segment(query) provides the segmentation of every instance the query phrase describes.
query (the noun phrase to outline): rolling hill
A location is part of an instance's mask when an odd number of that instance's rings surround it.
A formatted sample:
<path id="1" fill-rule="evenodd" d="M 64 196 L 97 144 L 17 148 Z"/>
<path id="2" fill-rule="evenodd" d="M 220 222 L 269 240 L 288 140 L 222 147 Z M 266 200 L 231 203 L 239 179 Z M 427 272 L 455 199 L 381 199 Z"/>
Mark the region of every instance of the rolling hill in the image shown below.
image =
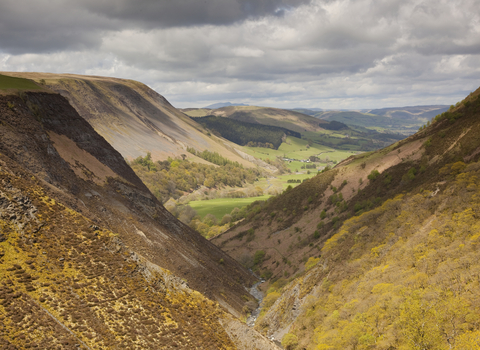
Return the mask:
<path id="1" fill-rule="evenodd" d="M 318 124 L 323 123 L 312 117 L 298 112 L 275 108 L 252 106 L 229 106 L 210 110 L 204 110 L 205 115 L 198 115 L 193 109 L 184 110 L 186 114 L 195 117 L 210 115 L 218 116 L 245 122 L 282 127 L 296 132 L 303 133 L 306 131 L 310 131 L 315 132 L 323 129 Z"/>
<path id="2" fill-rule="evenodd" d="M 253 204 L 246 220 L 211 241 L 270 281 L 264 288 L 267 293 L 256 329 L 293 349 L 476 349 L 480 344 L 479 302 L 478 253 L 480 150 L 480 88 L 452 108 L 434 118 L 431 124 L 415 134 L 384 149 L 350 157 L 333 168 L 266 202 Z"/>
<path id="3" fill-rule="evenodd" d="M 442 113 L 448 110 L 449 106 L 441 105 L 433 105 L 431 106 L 425 106 L 403 107 L 377 109 L 369 110 L 353 111 L 333 110 L 323 111 L 300 109 L 295 110 L 315 117 L 324 120 L 341 122 L 350 125 L 354 125 L 377 130 L 381 130 L 410 135 L 416 132 L 418 128 L 437 115 Z"/>
<path id="4" fill-rule="evenodd" d="M 186 114 L 191 116 L 193 119 L 210 115 L 235 120 L 241 122 L 279 127 L 293 131 L 300 134 L 302 138 L 308 139 L 325 146 L 345 150 L 372 150 L 381 148 L 403 138 L 403 135 L 388 133 L 383 133 L 372 130 L 356 125 L 348 125 L 336 120 L 322 120 L 296 111 L 265 107 L 249 106 L 231 106 L 212 110 L 200 109 L 187 109 L 183 110 Z"/>

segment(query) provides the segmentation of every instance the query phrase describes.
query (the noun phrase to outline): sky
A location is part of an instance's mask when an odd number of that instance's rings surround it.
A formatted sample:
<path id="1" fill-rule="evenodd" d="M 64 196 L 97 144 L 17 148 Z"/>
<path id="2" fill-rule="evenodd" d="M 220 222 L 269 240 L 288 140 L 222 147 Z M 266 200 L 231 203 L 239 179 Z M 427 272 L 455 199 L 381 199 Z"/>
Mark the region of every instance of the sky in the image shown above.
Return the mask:
<path id="1" fill-rule="evenodd" d="M 202 107 L 219 101 L 285 108 L 357 109 L 455 103 L 480 86 L 480 0 L 134 0 L 0 0 L 0 71 L 28 71 L 98 75 L 139 80 L 153 88 L 178 108 Z"/>

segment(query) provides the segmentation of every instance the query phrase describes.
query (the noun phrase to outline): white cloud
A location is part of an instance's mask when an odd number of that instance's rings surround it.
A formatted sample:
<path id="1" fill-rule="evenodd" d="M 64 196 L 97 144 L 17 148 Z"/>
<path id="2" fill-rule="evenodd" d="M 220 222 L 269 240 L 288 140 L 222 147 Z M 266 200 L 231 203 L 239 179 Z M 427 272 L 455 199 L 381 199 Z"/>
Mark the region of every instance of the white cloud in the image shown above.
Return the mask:
<path id="1" fill-rule="evenodd" d="M 244 47 L 236 47 L 232 49 L 232 50 L 235 56 L 240 57 L 247 57 L 258 58 L 264 56 L 265 52 L 259 49 Z"/>

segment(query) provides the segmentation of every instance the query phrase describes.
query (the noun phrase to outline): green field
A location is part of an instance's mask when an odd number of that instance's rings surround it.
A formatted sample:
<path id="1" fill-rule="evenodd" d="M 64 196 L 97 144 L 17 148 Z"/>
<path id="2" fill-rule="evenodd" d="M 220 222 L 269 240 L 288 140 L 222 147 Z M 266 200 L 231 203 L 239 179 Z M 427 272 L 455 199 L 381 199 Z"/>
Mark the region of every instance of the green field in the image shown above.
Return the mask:
<path id="1" fill-rule="evenodd" d="M 199 108 L 201 109 L 196 109 L 185 111 L 182 112 L 184 113 L 191 117 L 203 117 L 209 115 L 211 112 L 211 110 L 207 109 L 203 109 Z"/>
<path id="2" fill-rule="evenodd" d="M 354 154 L 359 153 L 354 151 L 338 150 L 325 146 L 313 143 L 311 147 L 307 148 L 308 140 L 299 139 L 291 136 L 287 138 L 286 142 L 282 143 L 278 150 L 255 147 L 243 147 L 243 150 L 247 153 L 257 158 L 264 160 L 268 158 L 272 161 L 278 157 L 302 160 L 303 159 L 307 159 L 311 156 L 316 156 L 324 160 L 334 161 L 338 162 Z M 291 161 L 287 163 L 287 167 L 293 172 L 299 171 L 302 172 L 306 172 L 306 169 L 301 169 L 301 166 L 306 164 L 299 161 Z M 317 168 L 323 168 L 329 163 L 325 162 L 316 163 Z M 315 172 L 315 170 L 311 168 L 311 172 Z"/>
<path id="3" fill-rule="evenodd" d="M 232 210 L 236 207 L 241 208 L 258 200 L 265 200 L 269 198 L 269 195 L 262 196 L 245 198 L 220 198 L 208 200 L 198 201 L 192 201 L 188 203 L 197 213 L 202 219 L 205 215 L 209 213 L 214 215 L 217 219 L 221 220 L 225 214 L 230 214 Z"/>
<path id="4" fill-rule="evenodd" d="M 35 90 L 42 89 L 32 81 L 28 79 L 19 78 L 2 75 L 0 73 L 0 89 L 7 89 L 30 90 Z"/>

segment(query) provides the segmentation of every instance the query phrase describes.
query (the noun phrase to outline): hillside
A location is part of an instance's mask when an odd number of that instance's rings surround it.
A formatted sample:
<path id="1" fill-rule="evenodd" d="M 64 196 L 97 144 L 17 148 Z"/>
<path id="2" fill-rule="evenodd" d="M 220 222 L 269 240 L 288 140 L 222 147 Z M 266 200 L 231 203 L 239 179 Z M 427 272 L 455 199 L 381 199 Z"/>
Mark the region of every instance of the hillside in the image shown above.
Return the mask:
<path id="1" fill-rule="evenodd" d="M 235 143 L 243 146 L 250 145 L 260 145 L 263 147 L 277 149 L 288 135 L 300 138 L 302 134 L 287 129 L 276 126 L 251 123 L 228 118 L 218 117 L 212 115 L 210 116 L 195 118 L 195 121 L 225 138 Z"/>
<path id="2" fill-rule="evenodd" d="M 235 150 L 236 145 L 228 141 L 209 134 L 204 128 L 176 109 L 162 96 L 143 84 L 132 80 L 92 76 L 86 76 L 67 74 L 1 72 L 6 76 L 29 78 L 35 81 L 45 88 L 58 93 L 65 97 L 81 116 L 125 158 L 133 159 L 151 152 L 153 160 L 163 160 L 186 154 L 197 162 L 205 162 L 201 159 L 190 155 L 186 151 L 187 147 L 193 147 L 201 151 L 207 149 L 218 153 L 227 158 L 240 163 L 248 167 L 254 167 L 256 164 L 242 158 Z"/>
<path id="3" fill-rule="evenodd" d="M 183 110 L 186 114 L 191 116 L 193 119 L 210 115 L 232 119 L 236 121 L 284 128 L 295 132 L 301 134 L 302 138 L 308 139 L 319 144 L 337 149 L 345 150 L 366 151 L 378 149 L 386 146 L 404 137 L 403 135 L 379 132 L 373 129 L 368 129 L 357 124 L 359 123 L 345 123 L 339 120 L 324 120 L 292 110 L 288 110 L 275 108 L 250 106 L 231 106 L 212 110 L 200 109 L 187 109 Z"/>
<path id="4" fill-rule="evenodd" d="M 228 106 L 211 110 L 204 110 L 206 114 L 195 113 L 195 110 L 185 110 L 185 113 L 194 117 L 213 115 L 232 119 L 245 122 L 281 127 L 287 129 L 300 133 L 307 131 L 317 132 L 323 129 L 319 126 L 320 122 L 317 119 L 301 113 L 282 109 L 266 107 L 248 106 Z"/>
<path id="5" fill-rule="evenodd" d="M 252 349 L 275 349 L 274 345 L 231 315 L 242 316 L 245 304 L 254 300 L 244 289 L 255 281 L 251 274 L 227 255 L 169 214 L 125 162 L 123 157 L 80 116 L 64 97 L 52 92 L 18 92 L 0 95 L 0 288 L 0 347 L 7 349 L 21 348 L 102 349 L 132 348 L 153 349 L 187 348 Z"/>
<path id="6" fill-rule="evenodd" d="M 331 121 L 336 121 L 351 125 L 359 126 L 380 131 L 387 131 L 409 135 L 415 133 L 419 127 L 435 116 L 448 110 L 449 106 L 439 105 L 431 106 L 399 107 L 357 111 L 344 111 L 340 110 L 318 111 L 301 109 L 300 112 L 313 116 L 322 120 Z"/>
<path id="7" fill-rule="evenodd" d="M 256 326 L 259 331 L 280 340 L 290 349 L 476 349 L 480 346 L 478 257 L 478 205 L 480 166 L 480 89 L 453 108 L 435 118 L 431 124 L 408 138 L 381 150 L 351 157 L 335 167 L 262 204 L 257 204 L 249 218 L 212 241 L 245 265 L 249 266 L 269 280 L 264 307 Z"/>

